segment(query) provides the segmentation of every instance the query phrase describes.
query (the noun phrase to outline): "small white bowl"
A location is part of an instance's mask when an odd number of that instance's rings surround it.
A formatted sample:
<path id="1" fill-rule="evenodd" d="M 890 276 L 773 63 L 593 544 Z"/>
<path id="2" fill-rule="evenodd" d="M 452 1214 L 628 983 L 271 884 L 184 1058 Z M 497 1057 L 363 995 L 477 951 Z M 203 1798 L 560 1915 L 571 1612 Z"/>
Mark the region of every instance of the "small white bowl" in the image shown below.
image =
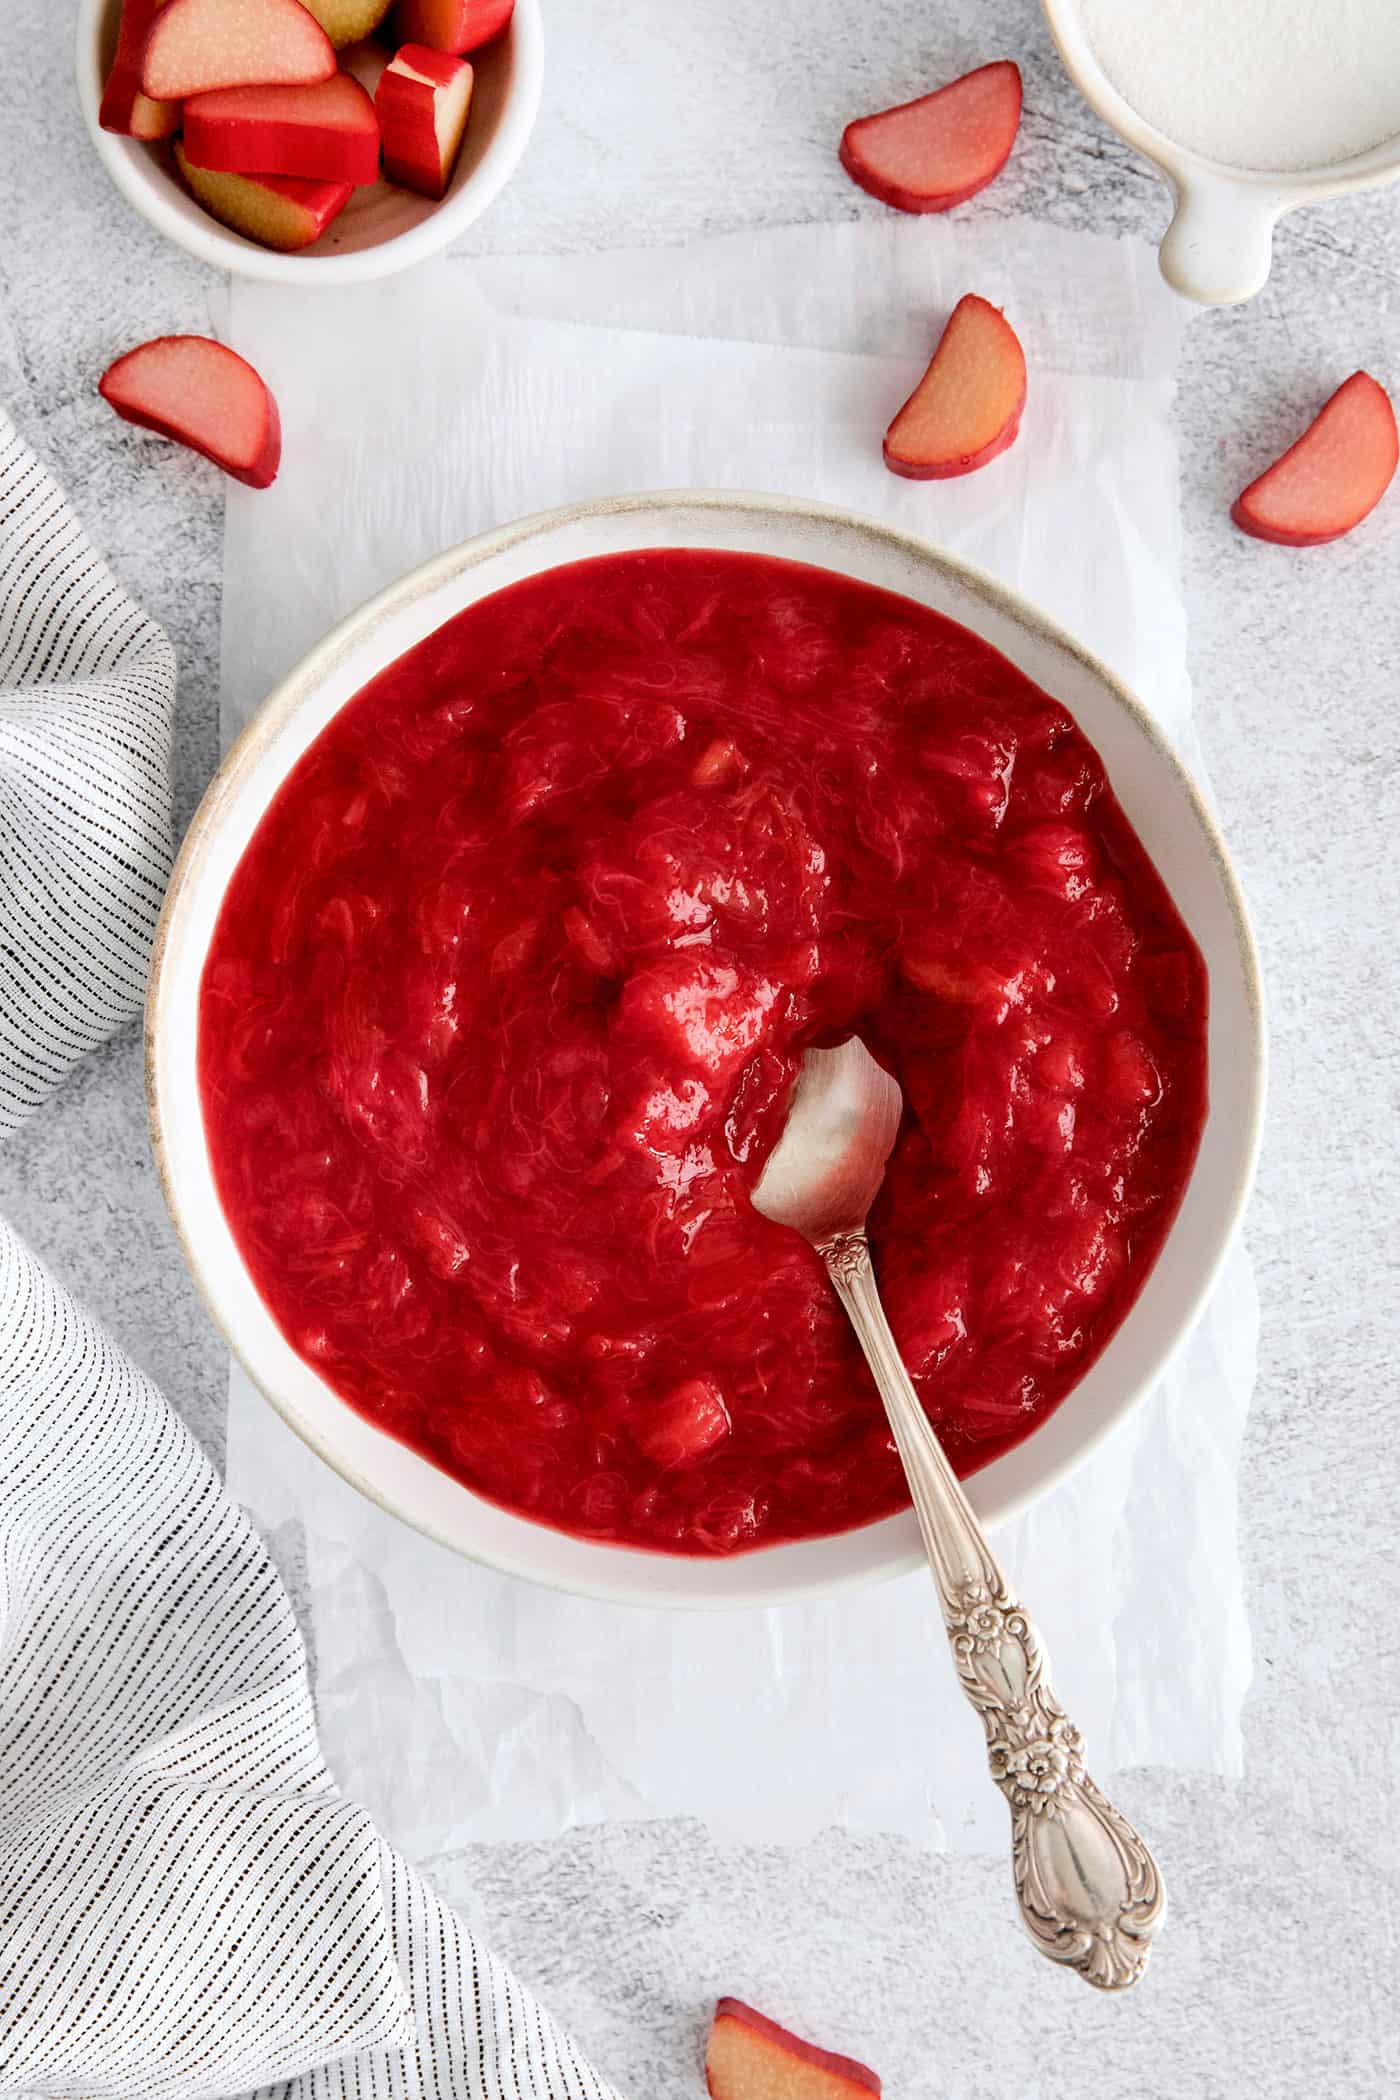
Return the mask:
<path id="1" fill-rule="evenodd" d="M 204 963 L 227 885 L 257 825 L 288 772 L 333 716 L 370 678 L 469 604 L 535 573 L 590 556 L 657 546 L 732 549 L 808 562 L 908 596 L 969 626 L 1069 708 L 1104 758 L 1112 784 L 1203 952 L 1210 973 L 1209 1112 L 1192 1178 L 1160 1257 L 1121 1327 L 1079 1384 L 1026 1441 L 973 1476 L 968 1492 L 985 1522 L 1010 1518 L 1064 1476 L 1150 1388 L 1200 1312 L 1238 1221 L 1254 1172 L 1264 1091 L 1264 1036 L 1258 968 L 1243 901 L 1222 841 L 1190 778 L 1140 703 L 1056 625 L 993 580 L 906 535 L 838 511 L 785 498 L 727 493 L 664 493 L 622 497 L 547 514 L 479 536 L 406 576 L 337 627 L 274 692 L 220 767 L 185 839 L 158 930 L 146 1022 L 148 1088 L 154 1152 L 169 1205 L 192 1271 L 226 1337 L 257 1385 L 292 1427 L 354 1486 L 425 1533 L 467 1556 L 573 1593 L 655 1606 L 758 1605 L 806 1597 L 915 1568 L 923 1557 L 912 1512 L 840 1534 L 723 1559 L 683 1558 L 572 1538 L 490 1504 L 356 1413 L 286 1342 L 247 1272 L 215 1191 L 197 1075 L 198 999 Z"/>
<path id="2" fill-rule="evenodd" d="M 313 246 L 290 254 L 267 249 L 222 225 L 199 205 L 180 181 L 168 143 L 155 145 L 106 132 L 97 121 L 102 92 L 116 42 L 121 0 L 81 0 L 77 29 L 76 72 L 80 103 L 96 150 L 116 188 L 157 231 L 212 267 L 253 279 L 306 286 L 362 282 L 395 273 L 443 249 L 486 210 L 517 167 L 537 117 L 543 81 L 543 29 L 539 0 L 517 0 L 508 31 L 470 58 L 475 74 L 472 112 L 459 161 L 446 196 L 439 203 L 383 181 L 357 189 L 340 215 Z"/>
<path id="3" fill-rule="evenodd" d="M 1135 110 L 1104 71 L 1081 23 L 1078 0 L 1042 0 L 1043 10 L 1066 69 L 1086 101 L 1123 139 L 1156 165 L 1174 191 L 1176 210 L 1158 251 L 1165 280 L 1186 297 L 1207 305 L 1242 303 L 1257 294 L 1267 279 L 1271 266 L 1273 228 L 1281 216 L 1297 207 L 1355 190 L 1383 186 L 1400 179 L 1400 136 L 1388 139 L 1348 159 L 1324 167 L 1298 171 L 1258 171 L 1217 162 L 1166 136 Z M 1168 6 L 1171 0 L 1146 0 L 1146 4 Z"/>

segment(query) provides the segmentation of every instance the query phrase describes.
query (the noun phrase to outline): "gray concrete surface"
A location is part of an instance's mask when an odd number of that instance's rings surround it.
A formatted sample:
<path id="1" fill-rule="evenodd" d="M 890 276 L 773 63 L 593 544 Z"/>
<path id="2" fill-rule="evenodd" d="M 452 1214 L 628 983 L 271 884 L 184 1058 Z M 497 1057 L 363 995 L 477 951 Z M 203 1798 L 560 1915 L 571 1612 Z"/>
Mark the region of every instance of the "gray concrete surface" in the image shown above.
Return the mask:
<path id="1" fill-rule="evenodd" d="M 1257 1673 L 1246 1717 L 1247 1776 L 1239 1786 L 1144 1770 L 1123 1783 L 1124 1804 L 1153 1833 L 1173 1889 L 1174 1917 L 1143 1990 L 1120 2004 L 1095 2000 L 1015 1941 L 1006 1868 L 835 1833 L 801 1850 L 723 1850 L 692 1823 L 598 1828 L 548 1846 L 480 1847 L 456 1863 L 451 1892 L 546 1995 L 634 2100 L 693 2096 L 706 1999 L 730 1989 L 878 2066 L 893 2100 L 1221 2100 L 1393 2091 L 1396 2071 L 1398 1681 L 1393 1354 L 1400 1322 L 1392 1165 L 1400 1080 L 1396 1027 L 1400 500 L 1341 546 L 1298 554 L 1245 541 L 1227 523 L 1229 497 L 1359 364 L 1400 390 L 1400 192 L 1339 201 L 1283 224 L 1271 284 L 1250 307 L 1196 317 L 1187 337 L 1179 402 L 1193 678 L 1216 794 L 1256 912 L 1270 988 L 1275 1066 L 1268 1142 L 1248 1229 L 1264 1300 L 1263 1352 L 1241 1489 Z M 551 52 L 544 113 L 524 168 L 465 251 L 564 251 L 683 240 L 700 232 L 873 213 L 837 170 L 831 149 L 845 118 L 993 56 L 1016 55 L 1026 76 L 1027 113 L 1013 167 L 968 213 L 1034 212 L 1056 223 L 1152 235 L 1166 220 L 1166 194 L 1077 101 L 1031 1 L 691 0 L 690 7 L 546 0 Z M 70 76 L 74 0 L 8 0 L 0 104 L 0 395 L 180 654 L 177 802 L 186 819 L 214 758 L 222 490 L 200 461 L 151 447 L 137 468 L 92 384 L 112 353 L 147 334 L 205 326 L 219 281 L 157 240 L 112 192 L 82 133 Z M 225 1364 L 168 1232 L 146 1147 L 135 1033 L 98 1055 L 0 1158 L 0 1207 L 151 1372 L 212 1451 L 221 1449 Z M 1171 1609 L 1170 1549 L 1164 1541 L 1163 1610 Z"/>

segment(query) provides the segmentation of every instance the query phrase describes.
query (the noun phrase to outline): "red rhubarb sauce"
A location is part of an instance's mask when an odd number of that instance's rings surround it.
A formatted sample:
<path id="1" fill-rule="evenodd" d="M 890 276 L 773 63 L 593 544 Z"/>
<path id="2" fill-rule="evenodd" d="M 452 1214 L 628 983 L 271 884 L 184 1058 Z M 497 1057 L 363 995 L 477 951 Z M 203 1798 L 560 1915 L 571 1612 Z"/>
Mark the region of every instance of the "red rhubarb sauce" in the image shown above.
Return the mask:
<path id="1" fill-rule="evenodd" d="M 577 1535 L 676 1553 L 717 1555 L 858 1526 L 902 1507 L 906 1492 L 876 1394 L 816 1255 L 748 1202 L 805 1046 L 859 1032 L 900 1079 L 907 1112 L 870 1229 L 892 1324 L 927 1410 L 964 1475 L 1020 1440 L 1059 1403 L 1123 1319 L 1158 1252 L 1192 1167 L 1205 1109 L 1207 987 L 1202 959 L 1071 716 L 981 639 L 916 603 L 812 567 L 733 553 L 649 550 L 559 567 L 476 603 L 390 666 L 343 708 L 288 776 L 230 882 L 202 980 L 199 1072 L 218 1188 L 242 1256 L 287 1340 L 357 1410 L 496 1503 Z"/>

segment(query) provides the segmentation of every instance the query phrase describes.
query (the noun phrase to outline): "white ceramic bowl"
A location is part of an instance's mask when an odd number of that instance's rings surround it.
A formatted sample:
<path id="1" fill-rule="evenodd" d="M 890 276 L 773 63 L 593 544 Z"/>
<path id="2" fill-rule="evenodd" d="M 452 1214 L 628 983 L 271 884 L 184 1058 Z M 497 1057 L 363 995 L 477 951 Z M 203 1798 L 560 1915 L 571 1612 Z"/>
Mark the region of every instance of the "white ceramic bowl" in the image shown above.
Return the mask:
<path id="1" fill-rule="evenodd" d="M 562 1589 L 624 1601 L 694 1606 L 784 1601 L 906 1570 L 921 1560 L 912 1513 L 850 1532 L 725 1559 L 679 1558 L 570 1538 L 491 1505 L 354 1412 L 286 1342 L 248 1275 L 216 1195 L 196 1080 L 197 1009 L 201 974 L 226 885 L 282 779 L 332 717 L 373 675 L 470 603 L 536 572 L 592 555 L 655 546 L 726 548 L 806 561 L 906 595 L 968 625 L 1070 708 L 1103 757 L 1112 783 L 1204 954 L 1210 974 L 1210 1108 L 1197 1162 L 1176 1222 L 1138 1300 L 1108 1347 L 1064 1402 L 1026 1441 L 972 1478 L 971 1501 L 989 1523 L 1011 1516 L 1069 1471 L 1152 1385 L 1198 1315 L 1241 1212 L 1254 1169 L 1264 1090 L 1263 1024 L 1257 963 L 1242 899 L 1222 842 L 1195 788 L 1139 703 L 1063 632 L 1000 585 L 908 536 L 817 505 L 764 495 L 680 493 L 631 496 L 549 514 L 482 535 L 408 575 L 337 627 L 275 691 L 225 760 L 189 830 L 170 887 L 157 943 L 147 1015 L 148 1084 L 155 1155 L 186 1256 L 218 1322 L 256 1384 L 295 1430 L 353 1485 L 421 1530 L 466 1555 Z"/>
<path id="2" fill-rule="evenodd" d="M 1043 10 L 1067 71 L 1090 106 L 1123 138 L 1156 165 L 1173 189 L 1177 209 L 1160 245 L 1159 260 L 1164 278 L 1180 293 L 1202 304 L 1234 304 L 1250 299 L 1260 290 L 1270 273 L 1273 228 L 1283 214 L 1306 204 L 1363 188 L 1383 186 L 1400 179 L 1400 135 L 1341 162 L 1310 170 L 1270 172 L 1242 168 L 1215 161 L 1166 136 L 1137 112 L 1105 73 L 1082 26 L 1078 0 L 1042 0 Z M 1171 0 L 1146 0 L 1147 5 L 1169 6 Z"/>
<path id="3" fill-rule="evenodd" d="M 76 73 L 80 103 L 96 150 L 119 192 L 157 231 L 212 267 L 263 281 L 309 286 L 361 282 L 395 273 L 443 249 L 481 215 L 503 187 L 520 160 L 536 120 L 543 80 L 543 35 L 540 0 L 517 0 L 509 30 L 470 59 L 476 72 L 471 115 L 462 152 L 447 195 L 438 203 L 383 181 L 357 189 L 347 206 L 315 244 L 291 255 L 267 249 L 225 227 L 197 204 L 180 180 L 168 145 L 153 145 L 103 131 L 97 121 L 102 89 L 115 45 L 121 0 L 81 0 L 77 26 Z"/>

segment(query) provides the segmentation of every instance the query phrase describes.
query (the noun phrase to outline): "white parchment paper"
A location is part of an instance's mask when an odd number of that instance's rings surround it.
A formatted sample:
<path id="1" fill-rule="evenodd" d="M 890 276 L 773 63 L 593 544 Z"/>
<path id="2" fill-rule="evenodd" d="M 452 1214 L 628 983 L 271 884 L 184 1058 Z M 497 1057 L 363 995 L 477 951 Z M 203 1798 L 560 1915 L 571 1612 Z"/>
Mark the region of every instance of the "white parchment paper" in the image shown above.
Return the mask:
<path id="1" fill-rule="evenodd" d="M 645 486 L 738 486 L 822 497 L 904 526 L 975 560 L 1039 601 L 1122 673 L 1194 758 L 1180 583 L 1176 453 L 1168 424 L 1181 317 L 1145 247 L 1023 222 L 890 222 L 730 236 L 678 250 L 574 258 L 448 259 L 364 291 L 304 294 L 237 283 L 229 337 L 269 378 L 283 410 L 286 466 L 272 491 L 230 491 L 225 555 L 223 728 L 231 734 L 326 626 L 411 565 L 479 529 L 565 501 Z M 833 1823 L 896 1832 L 961 1849 L 1003 1849 L 1004 1812 L 983 1772 L 979 1729 L 958 1701 L 925 1577 L 810 1606 L 697 1618 L 575 1601 L 466 1565 L 366 1503 L 309 1453 L 235 1372 L 230 1395 L 229 1484 L 263 1524 L 304 1529 L 323 1742 L 338 1775 L 410 1857 L 423 1863 L 472 1839 L 538 1837 L 593 1818 L 691 1814 L 746 1840 L 799 1839 Z M 1056 1655 L 1057 1684 L 1102 1773 L 1141 1762 L 1235 1774 L 1249 1653 L 1236 1539 L 1236 1470 L 1255 1363 L 1257 1310 L 1247 1257 L 1237 1248 L 1210 1310 L 1164 1386 L 1077 1473 L 997 1541 Z M 1021 438 L 1005 458 L 965 481 L 908 484 L 883 470 L 879 442 L 957 297 L 970 288 L 1005 306 L 1027 348 L 1031 388 Z"/>

